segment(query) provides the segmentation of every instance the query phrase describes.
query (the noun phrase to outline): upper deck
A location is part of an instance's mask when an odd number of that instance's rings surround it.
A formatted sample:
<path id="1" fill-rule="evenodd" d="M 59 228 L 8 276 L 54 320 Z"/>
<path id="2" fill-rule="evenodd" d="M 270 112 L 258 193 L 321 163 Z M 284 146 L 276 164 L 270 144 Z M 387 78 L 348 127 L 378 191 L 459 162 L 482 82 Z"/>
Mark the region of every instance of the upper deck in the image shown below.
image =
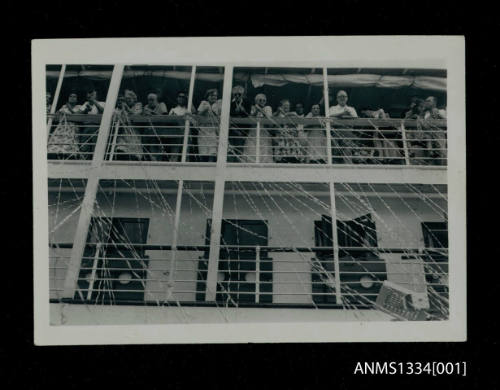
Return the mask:
<path id="1" fill-rule="evenodd" d="M 358 89 L 348 89 L 362 103 L 381 108 L 380 100 L 372 99 L 367 104 L 359 90 L 369 95 L 373 89 L 389 87 L 398 81 L 401 85 L 392 94 L 401 94 L 401 89 L 408 89 L 407 81 L 417 85 L 429 79 L 438 84 L 443 79 L 440 74 L 422 75 L 406 70 L 405 76 L 380 73 L 375 88 L 368 79 L 374 76 L 359 70 L 357 74 L 344 73 L 355 70 L 311 69 L 309 75 L 302 69 L 256 70 L 249 74 L 255 97 L 267 94 L 272 102 L 290 94 L 289 88 L 308 89 L 295 101 L 308 101 L 311 108 L 316 105 L 322 109 L 310 117 L 293 111 L 278 115 L 265 115 L 249 112 L 245 115 L 236 112 L 234 89 L 241 85 L 246 68 L 193 66 L 175 70 L 159 70 L 155 67 L 109 69 L 101 75 L 107 97 L 102 113 L 61 114 L 56 97 L 48 114 L 48 178 L 88 178 L 89 174 L 98 172 L 101 179 L 211 180 L 223 176 L 226 180 L 261 181 L 330 181 L 334 177 L 337 182 L 412 183 L 445 184 L 447 160 L 447 124 L 445 119 L 361 118 L 344 118 L 327 115 L 334 102 L 329 90 L 334 83 L 335 91 L 343 87 L 342 81 Z M 120 109 L 120 92 L 129 85 L 132 70 L 137 81 L 152 76 L 176 82 L 189 91 L 185 111 L 167 115 L 152 115 L 144 109 L 128 113 Z M 217 87 L 222 90 L 222 97 L 207 111 L 204 91 L 217 91 Z M 73 130 L 74 134 L 71 144 L 54 136 L 61 128 Z M 59 95 L 64 82 L 76 76 L 63 68 L 58 79 Z M 398 114 L 402 110 L 400 102 L 392 103 L 387 111 Z M 370 111 L 358 108 L 359 116 L 367 116 Z M 253 111 L 250 95 L 247 100 L 247 111 Z M 285 86 L 275 87 L 278 78 Z M 61 154 L 60 145 L 67 148 Z M 105 79 L 113 74 L 114 80 Z"/>

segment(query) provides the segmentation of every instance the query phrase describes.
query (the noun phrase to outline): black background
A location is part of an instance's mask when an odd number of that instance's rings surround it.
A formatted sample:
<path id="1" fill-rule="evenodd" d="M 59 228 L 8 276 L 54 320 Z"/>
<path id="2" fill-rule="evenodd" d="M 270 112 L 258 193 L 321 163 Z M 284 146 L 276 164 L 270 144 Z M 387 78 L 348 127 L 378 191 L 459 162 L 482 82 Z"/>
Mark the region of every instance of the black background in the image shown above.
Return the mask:
<path id="1" fill-rule="evenodd" d="M 434 389 L 469 388 L 493 389 L 497 377 L 496 356 L 492 352 L 498 349 L 497 288 L 500 277 L 494 270 L 499 257 L 496 235 L 498 228 L 494 215 L 498 208 L 498 120 L 498 63 L 495 58 L 498 47 L 498 12 L 479 3 L 415 1 L 392 4 L 385 2 L 274 2 L 234 1 L 225 5 L 218 2 L 124 2 L 56 1 L 33 4 L 10 1 L 4 7 L 3 61 L 4 65 L 4 117 L 9 125 L 3 127 L 3 156 L 7 157 L 1 177 L 5 211 L 4 248 L 13 254 L 3 256 L 3 335 L 0 372 L 8 388 L 81 388 L 106 387 L 119 390 L 127 385 L 140 389 L 172 389 L 196 387 L 200 389 L 292 388 L 311 389 L 337 389 L 402 388 L 412 385 Z M 26 248 L 32 248 L 31 125 L 30 40 L 36 38 L 189 36 L 335 35 L 466 35 L 467 110 L 468 342 L 461 343 L 366 343 L 191 345 L 49 347 L 33 346 L 32 260 Z M 353 376 L 355 362 L 372 361 L 468 361 L 468 377 Z"/>

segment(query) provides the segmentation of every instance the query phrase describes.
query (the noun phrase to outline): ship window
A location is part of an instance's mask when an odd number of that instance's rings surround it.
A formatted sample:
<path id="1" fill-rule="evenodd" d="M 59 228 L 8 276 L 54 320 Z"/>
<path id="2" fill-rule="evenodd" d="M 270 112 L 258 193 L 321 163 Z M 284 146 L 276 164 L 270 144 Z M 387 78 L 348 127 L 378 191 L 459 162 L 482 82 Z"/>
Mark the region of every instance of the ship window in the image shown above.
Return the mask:
<path id="1" fill-rule="evenodd" d="M 345 221 L 337 220 L 337 235 L 339 248 L 352 248 L 377 247 L 378 243 L 375 224 L 370 213 L 356 218 Z M 315 236 L 316 246 L 321 247 L 333 247 L 332 236 L 331 217 L 323 215 L 321 221 L 315 221 Z M 342 249 L 340 255 L 362 253 L 358 250 L 352 251 Z M 320 256 L 326 253 L 325 251 L 318 251 Z M 331 252 L 331 250 L 327 250 L 326 254 Z"/>
<path id="2" fill-rule="evenodd" d="M 340 270 L 341 282 L 358 282 L 358 279 L 364 275 L 364 270 L 373 268 L 377 271 L 385 272 L 385 265 L 372 262 L 379 259 L 370 249 L 359 250 L 363 248 L 377 247 L 377 238 L 375 225 L 370 213 L 354 219 L 345 221 L 337 220 L 337 232 L 340 260 L 342 261 Z M 315 304 L 336 304 L 334 283 L 332 283 L 334 276 L 332 230 L 331 217 L 323 215 L 321 220 L 315 222 L 315 246 L 320 247 L 330 247 L 330 249 L 320 249 L 316 251 L 316 257 L 313 261 L 313 266 L 311 274 L 312 288 L 312 298 Z M 365 265 L 361 266 L 355 262 L 344 263 L 349 260 L 370 260 Z M 376 284 L 365 289 L 364 293 L 375 289 L 380 285 Z M 359 289 L 363 284 L 354 284 L 354 289 Z M 342 271 L 348 271 L 345 275 Z M 357 270 L 360 274 L 354 274 Z M 351 249 L 341 249 L 345 247 Z"/>
<path id="3" fill-rule="evenodd" d="M 426 256 L 423 256 L 424 261 L 425 279 L 428 285 L 430 307 L 429 312 L 439 317 L 442 316 L 442 299 L 449 299 L 449 286 L 448 281 L 449 267 L 448 260 L 449 262 L 448 254 L 446 250 L 448 246 L 448 231 L 446 222 L 423 222 L 422 227 L 425 246 L 428 250 L 426 252 Z"/>
<path id="4" fill-rule="evenodd" d="M 237 304 L 272 303 L 272 260 L 264 249 L 260 251 L 259 263 L 257 266 L 257 253 L 254 247 L 259 246 L 264 247 L 268 245 L 268 230 L 266 221 L 258 220 L 223 220 L 221 230 L 221 247 L 218 266 L 218 277 L 216 301 L 222 304 L 231 306 Z M 207 271 L 209 254 L 207 250 L 199 264 L 197 301 L 205 300 L 206 277 Z M 207 220 L 207 238 L 210 237 L 211 220 Z M 259 292 L 257 297 L 257 286 Z"/>
<path id="5" fill-rule="evenodd" d="M 75 299 L 81 299 L 103 303 L 130 302 L 143 301 L 146 275 L 149 261 L 141 244 L 146 244 L 149 223 L 149 219 L 137 218 L 92 218 L 89 228 L 89 233 L 80 271 L 78 284 L 81 292 L 75 292 Z"/>
<path id="6" fill-rule="evenodd" d="M 423 222 L 422 225 L 423 234 L 425 246 L 427 248 L 448 248 L 448 231 L 446 222 Z"/>

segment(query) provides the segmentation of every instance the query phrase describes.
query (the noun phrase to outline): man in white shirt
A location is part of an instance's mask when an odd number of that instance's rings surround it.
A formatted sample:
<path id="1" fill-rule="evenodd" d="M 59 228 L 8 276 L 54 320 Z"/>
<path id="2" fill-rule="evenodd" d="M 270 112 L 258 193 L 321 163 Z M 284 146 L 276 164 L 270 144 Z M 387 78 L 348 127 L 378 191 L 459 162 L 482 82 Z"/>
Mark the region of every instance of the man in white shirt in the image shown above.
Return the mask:
<path id="1" fill-rule="evenodd" d="M 430 96 L 425 99 L 425 110 L 424 119 L 430 119 L 428 118 L 437 119 L 446 119 L 446 111 L 443 109 L 438 109 L 437 106 L 437 101 L 436 97 L 432 96 Z"/>
<path id="2" fill-rule="evenodd" d="M 82 113 L 87 114 L 93 115 L 102 114 L 104 110 L 105 103 L 97 101 L 97 92 L 95 89 L 91 90 L 87 93 L 87 101 L 82 105 L 81 109 Z"/>
<path id="3" fill-rule="evenodd" d="M 428 134 L 431 139 L 433 138 L 436 141 L 428 141 L 428 147 L 430 148 L 429 155 L 435 158 L 429 162 L 435 165 L 446 165 L 446 132 L 442 129 L 430 125 L 427 129 L 431 130 Z M 425 99 L 425 108 L 424 119 L 446 119 L 446 110 L 437 108 L 437 100 L 435 96 L 430 96 Z"/>
<path id="4" fill-rule="evenodd" d="M 97 137 L 98 127 L 94 127 L 89 125 L 81 127 L 80 144 L 80 148 L 82 155 L 84 159 L 92 159 L 92 154 L 95 148 L 95 145 L 97 141 Z M 101 115 L 104 110 L 105 103 L 97 101 L 97 91 L 94 89 L 90 89 L 87 93 L 87 101 L 81 106 L 80 110 L 82 114 L 95 115 Z"/>
<path id="5" fill-rule="evenodd" d="M 145 115 L 162 115 L 167 114 L 168 111 L 166 106 L 164 102 L 159 102 L 157 93 L 152 92 L 148 94 L 147 99 L 148 103 L 144 106 L 143 113 Z"/>
<path id="6" fill-rule="evenodd" d="M 187 97 L 185 93 L 180 91 L 177 95 L 177 105 L 170 110 L 169 115 L 184 116 L 187 112 Z"/>
<path id="7" fill-rule="evenodd" d="M 168 129 L 169 131 L 169 137 L 161 141 L 166 144 L 167 160 L 173 162 L 177 162 L 181 160 L 182 151 L 183 143 L 184 127 L 172 127 Z M 169 115 L 178 116 L 183 116 L 188 113 L 187 105 L 188 99 L 186 94 L 182 91 L 177 94 L 177 105 L 170 110 Z"/>
<path id="8" fill-rule="evenodd" d="M 332 140 L 333 144 L 337 146 L 332 149 L 333 163 L 352 163 L 351 157 L 354 153 L 357 143 L 349 139 L 354 138 L 354 134 L 346 129 L 345 128 L 337 132 L 332 128 L 334 137 Z M 343 90 L 337 92 L 337 105 L 329 108 L 328 116 L 334 118 L 340 119 L 357 118 L 358 116 L 356 110 L 352 107 L 347 105 L 348 97 L 347 93 Z"/>
<path id="9" fill-rule="evenodd" d="M 329 108 L 329 116 L 332 117 L 341 119 L 350 118 L 357 118 L 358 116 L 356 110 L 352 107 L 347 105 L 348 97 L 347 93 L 343 90 L 340 90 L 337 94 L 337 102 L 338 104 Z"/>

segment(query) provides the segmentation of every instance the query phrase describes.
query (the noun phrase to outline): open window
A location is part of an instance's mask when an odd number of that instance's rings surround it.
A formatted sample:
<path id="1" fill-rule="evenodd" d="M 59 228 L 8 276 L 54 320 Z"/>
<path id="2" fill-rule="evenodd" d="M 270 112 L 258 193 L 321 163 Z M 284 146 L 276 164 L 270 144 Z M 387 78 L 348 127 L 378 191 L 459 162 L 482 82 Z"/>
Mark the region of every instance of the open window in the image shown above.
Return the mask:
<path id="1" fill-rule="evenodd" d="M 91 220 L 87 242 L 82 260 L 78 282 L 79 291 L 75 292 L 75 299 L 105 303 L 128 302 L 144 301 L 145 281 L 149 262 L 142 245 L 146 243 L 149 224 L 149 220 L 141 218 L 117 218 L 95 217 Z"/>

